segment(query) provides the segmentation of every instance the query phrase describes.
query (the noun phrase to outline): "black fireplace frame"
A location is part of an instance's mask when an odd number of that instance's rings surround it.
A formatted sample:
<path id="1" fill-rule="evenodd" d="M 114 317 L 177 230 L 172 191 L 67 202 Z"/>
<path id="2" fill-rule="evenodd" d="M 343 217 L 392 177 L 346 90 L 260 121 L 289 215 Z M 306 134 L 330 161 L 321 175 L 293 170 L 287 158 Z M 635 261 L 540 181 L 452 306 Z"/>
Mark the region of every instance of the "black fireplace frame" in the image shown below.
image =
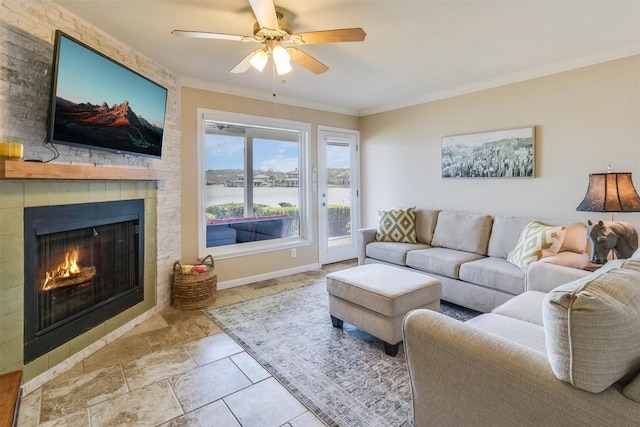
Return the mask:
<path id="1" fill-rule="evenodd" d="M 144 300 L 144 199 L 139 199 L 63 205 L 32 207 L 24 208 L 24 363 L 30 362 Z M 135 273 L 135 287 L 68 318 L 42 331 L 37 331 L 37 293 L 36 278 L 37 236 L 89 227 L 93 227 L 127 221 L 135 221 L 136 226 L 135 251 L 137 255 Z"/>

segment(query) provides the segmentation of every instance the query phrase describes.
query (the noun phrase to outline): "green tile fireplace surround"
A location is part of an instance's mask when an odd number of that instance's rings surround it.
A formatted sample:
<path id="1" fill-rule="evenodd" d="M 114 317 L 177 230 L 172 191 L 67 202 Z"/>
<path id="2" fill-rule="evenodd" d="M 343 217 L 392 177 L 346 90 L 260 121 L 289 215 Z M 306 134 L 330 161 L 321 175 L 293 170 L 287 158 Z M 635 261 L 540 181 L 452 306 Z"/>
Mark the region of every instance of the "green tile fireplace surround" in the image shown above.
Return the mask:
<path id="1" fill-rule="evenodd" d="M 123 325 L 135 319 L 154 307 L 156 303 L 157 227 L 156 209 L 157 205 L 157 184 L 152 180 L 120 181 L 116 180 L 12 179 L 0 179 L 0 373 L 24 368 L 24 382 L 28 381 L 52 368 L 56 365 L 100 340 Z M 144 300 L 94 328 L 27 364 L 23 364 L 23 321 L 24 251 L 23 212 L 25 207 L 46 206 L 123 200 L 144 199 L 145 242 L 144 247 Z"/>

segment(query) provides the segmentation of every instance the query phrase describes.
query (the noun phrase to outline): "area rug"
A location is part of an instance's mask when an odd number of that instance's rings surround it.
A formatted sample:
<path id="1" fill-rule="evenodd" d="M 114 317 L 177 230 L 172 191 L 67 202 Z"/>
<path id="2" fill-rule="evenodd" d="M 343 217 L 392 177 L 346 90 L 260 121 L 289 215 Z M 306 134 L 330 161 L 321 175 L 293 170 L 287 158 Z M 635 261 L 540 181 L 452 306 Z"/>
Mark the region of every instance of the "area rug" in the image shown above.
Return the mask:
<path id="1" fill-rule="evenodd" d="M 205 311 L 216 323 L 328 425 L 341 427 L 376 426 L 408 427 L 412 425 L 412 409 L 410 385 L 402 344 L 397 357 L 390 357 L 384 354 L 383 343 L 374 337 L 346 323 L 343 329 L 333 329 L 328 311 L 328 300 L 325 283 L 319 282 L 312 285 L 232 305 Z M 443 303 L 441 311 L 454 318 L 465 320 L 479 314 L 475 311 Z"/>

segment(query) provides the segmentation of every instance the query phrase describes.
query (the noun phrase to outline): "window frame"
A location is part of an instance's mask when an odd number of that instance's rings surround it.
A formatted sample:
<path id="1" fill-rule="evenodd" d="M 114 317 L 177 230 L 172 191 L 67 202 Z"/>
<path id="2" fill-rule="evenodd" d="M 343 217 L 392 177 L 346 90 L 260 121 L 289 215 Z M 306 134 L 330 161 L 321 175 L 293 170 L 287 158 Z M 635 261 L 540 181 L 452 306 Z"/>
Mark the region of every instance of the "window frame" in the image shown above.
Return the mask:
<path id="1" fill-rule="evenodd" d="M 313 240 L 311 222 L 312 218 L 311 182 L 309 178 L 310 164 L 309 154 L 310 148 L 311 123 L 302 122 L 216 110 L 197 108 L 197 115 L 197 191 L 198 233 L 198 256 L 202 258 L 210 254 L 216 259 L 222 259 L 280 250 L 310 245 Z M 212 247 L 206 247 L 206 220 L 204 214 L 205 210 L 206 190 L 205 147 L 206 143 L 205 126 L 206 121 L 226 122 L 226 123 L 296 131 L 301 133 L 299 153 L 300 236 Z"/>

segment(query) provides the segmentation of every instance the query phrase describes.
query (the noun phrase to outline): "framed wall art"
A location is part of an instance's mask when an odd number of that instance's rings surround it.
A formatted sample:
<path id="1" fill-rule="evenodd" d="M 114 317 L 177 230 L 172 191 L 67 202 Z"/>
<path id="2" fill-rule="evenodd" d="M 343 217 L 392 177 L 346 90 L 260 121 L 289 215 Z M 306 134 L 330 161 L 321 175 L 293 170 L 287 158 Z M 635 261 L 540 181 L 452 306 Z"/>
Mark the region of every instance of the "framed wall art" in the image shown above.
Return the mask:
<path id="1" fill-rule="evenodd" d="M 452 136 L 446 136 L 442 138 L 442 148 L 441 161 L 443 178 L 531 178 L 535 176 L 535 126 L 522 128 Z"/>

